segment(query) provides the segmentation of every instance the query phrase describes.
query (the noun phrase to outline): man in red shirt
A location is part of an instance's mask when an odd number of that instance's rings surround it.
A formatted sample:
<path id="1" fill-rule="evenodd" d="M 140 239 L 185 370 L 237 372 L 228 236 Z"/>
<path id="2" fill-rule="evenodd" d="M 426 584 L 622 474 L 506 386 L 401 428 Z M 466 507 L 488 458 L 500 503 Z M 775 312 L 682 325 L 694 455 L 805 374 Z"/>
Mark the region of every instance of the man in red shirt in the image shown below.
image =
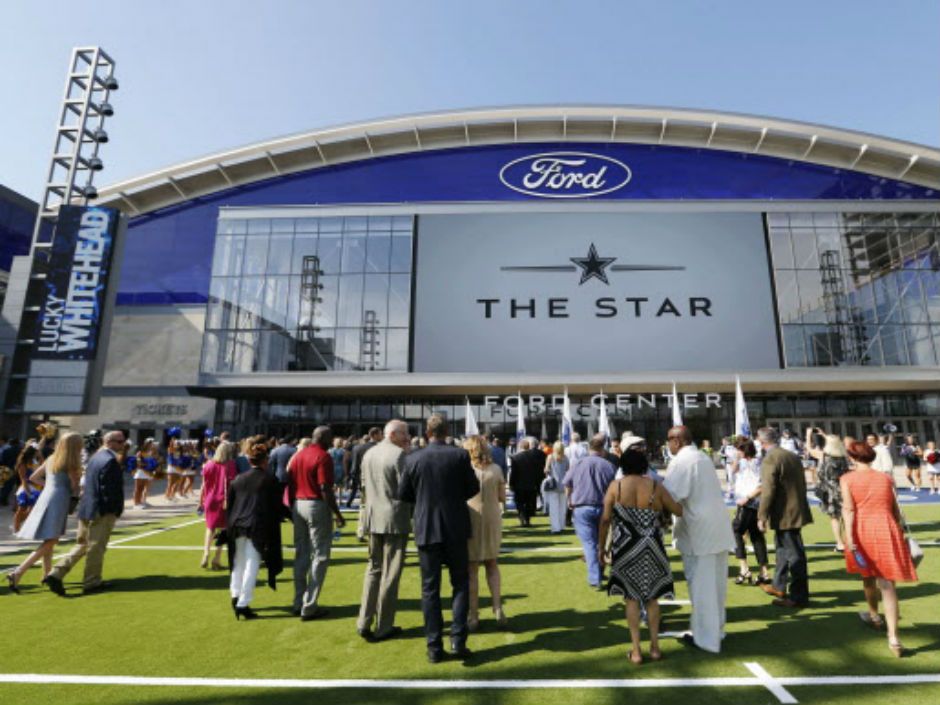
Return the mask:
<path id="1" fill-rule="evenodd" d="M 332 444 L 332 431 L 327 425 L 315 428 L 312 437 L 313 443 L 296 454 L 288 471 L 294 533 L 295 556 L 293 569 L 295 590 L 293 612 L 304 621 L 314 620 L 328 613 L 317 603 L 327 572 L 332 542 L 334 516 L 338 527 L 342 528 L 345 524 L 333 493 L 334 475 L 333 463 L 328 451 Z"/>

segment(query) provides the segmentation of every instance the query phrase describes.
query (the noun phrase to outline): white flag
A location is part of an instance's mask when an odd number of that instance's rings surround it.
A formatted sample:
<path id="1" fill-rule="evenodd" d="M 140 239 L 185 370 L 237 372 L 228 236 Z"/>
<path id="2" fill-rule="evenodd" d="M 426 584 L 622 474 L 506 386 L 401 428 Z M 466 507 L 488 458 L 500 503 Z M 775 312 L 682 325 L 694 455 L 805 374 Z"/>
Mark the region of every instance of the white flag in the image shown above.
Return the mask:
<path id="1" fill-rule="evenodd" d="M 735 419 L 735 434 L 751 438 L 751 431 L 745 402 L 739 376 L 736 375 Z"/>
<path id="2" fill-rule="evenodd" d="M 610 429 L 606 405 L 606 397 L 601 390 L 600 399 L 600 409 L 598 425 L 598 432 L 604 434 L 606 440 L 610 441 Z"/>
<path id="3" fill-rule="evenodd" d="M 479 435 L 479 431 L 478 426 L 473 414 L 469 399 L 466 402 L 465 427 L 465 437 L 469 438 L 473 436 Z"/>
<path id="4" fill-rule="evenodd" d="M 563 404 L 561 436 L 561 441 L 565 447 L 569 446 L 572 440 L 573 431 L 573 427 L 571 415 L 570 401 L 567 392 L 567 388 L 565 388 Z"/>
<path id="5" fill-rule="evenodd" d="M 675 383 L 673 383 L 672 390 L 672 426 L 684 426 L 683 422 Z"/>
<path id="6" fill-rule="evenodd" d="M 518 394 L 518 399 L 519 401 L 517 411 L 516 437 L 517 443 L 526 437 L 526 433 L 524 417 L 526 412 L 524 402 L 520 391 Z"/>

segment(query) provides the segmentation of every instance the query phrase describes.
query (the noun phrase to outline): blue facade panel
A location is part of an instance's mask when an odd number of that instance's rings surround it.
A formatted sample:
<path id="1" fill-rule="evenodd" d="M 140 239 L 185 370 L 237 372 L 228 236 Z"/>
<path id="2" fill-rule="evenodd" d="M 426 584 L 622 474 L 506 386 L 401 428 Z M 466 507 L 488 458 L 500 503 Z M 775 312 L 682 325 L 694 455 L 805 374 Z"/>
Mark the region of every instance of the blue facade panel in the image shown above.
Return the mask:
<path id="1" fill-rule="evenodd" d="M 714 150 L 630 144 L 537 143 L 430 151 L 372 159 L 280 177 L 233 189 L 131 220 L 118 292 L 118 304 L 203 303 L 207 299 L 214 237 L 219 208 L 244 206 L 382 204 L 461 202 L 547 202 L 551 200 L 519 186 L 520 169 L 506 166 L 536 154 L 587 152 L 625 165 L 630 176 L 620 187 L 591 195 L 580 193 L 579 198 L 608 201 L 663 200 L 817 200 L 856 201 L 892 201 L 937 200 L 940 195 L 932 189 L 862 173 L 770 157 Z"/>
<path id="2" fill-rule="evenodd" d="M 13 257 L 27 255 L 29 252 L 36 215 L 37 207 L 35 203 L 7 189 L 0 187 L 0 269 L 9 273 Z"/>

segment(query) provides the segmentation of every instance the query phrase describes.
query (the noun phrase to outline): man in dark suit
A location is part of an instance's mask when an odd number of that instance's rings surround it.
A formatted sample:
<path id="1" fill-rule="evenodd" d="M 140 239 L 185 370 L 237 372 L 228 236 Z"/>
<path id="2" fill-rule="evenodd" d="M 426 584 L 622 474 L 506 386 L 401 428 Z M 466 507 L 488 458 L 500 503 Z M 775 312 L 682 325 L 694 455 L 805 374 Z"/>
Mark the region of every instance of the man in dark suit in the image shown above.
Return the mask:
<path id="1" fill-rule="evenodd" d="M 532 517 L 536 511 L 536 503 L 541 484 L 545 477 L 546 456 L 542 450 L 529 439 L 523 439 L 519 445 L 521 451 L 511 457 L 511 468 L 509 484 L 512 491 L 521 526 L 530 526 Z"/>
<path id="2" fill-rule="evenodd" d="M 361 486 L 361 469 L 362 459 L 366 452 L 382 440 L 382 429 L 375 427 L 369 429 L 367 441 L 356 445 L 351 452 L 350 471 L 348 477 L 348 483 L 347 487 L 349 491 L 346 507 L 350 508 L 355 497 Z"/>
<path id="3" fill-rule="evenodd" d="M 83 581 L 83 594 L 88 594 L 109 588 L 112 584 L 102 581 L 102 573 L 104 554 L 115 523 L 122 513 L 124 505 L 122 469 L 116 454 L 122 450 L 125 440 L 122 431 L 112 431 L 104 435 L 102 448 L 89 459 L 85 471 L 84 489 L 78 507 L 79 523 L 76 544 L 73 549 L 56 564 L 44 581 L 51 590 L 59 595 L 65 595 L 62 579 L 82 557 L 86 557 Z"/>
<path id="4" fill-rule="evenodd" d="M 801 534 L 801 527 L 814 522 L 807 499 L 804 469 L 798 456 L 778 446 L 778 431 L 773 428 L 760 428 L 757 436 L 766 454 L 761 466 L 761 490 L 758 514 L 758 527 L 762 532 L 769 526 L 775 530 L 776 566 L 772 585 L 761 585 L 763 590 L 774 597 L 773 604 L 782 607 L 799 608 L 808 606 L 809 596 L 807 561 Z"/>
<path id="5" fill-rule="evenodd" d="M 422 606 L 430 663 L 439 663 L 443 658 L 443 622 L 440 593 L 442 565 L 448 566 L 453 593 L 452 606 L 451 651 L 459 659 L 471 655 L 466 645 L 469 589 L 468 549 L 471 527 L 467 501 L 481 491 L 480 484 L 472 467 L 468 451 L 444 444 L 448 425 L 440 415 L 432 415 L 427 423 L 428 446 L 408 455 L 398 491 L 398 499 L 415 505 L 414 522 L 415 542 L 418 548 L 422 579 Z"/>

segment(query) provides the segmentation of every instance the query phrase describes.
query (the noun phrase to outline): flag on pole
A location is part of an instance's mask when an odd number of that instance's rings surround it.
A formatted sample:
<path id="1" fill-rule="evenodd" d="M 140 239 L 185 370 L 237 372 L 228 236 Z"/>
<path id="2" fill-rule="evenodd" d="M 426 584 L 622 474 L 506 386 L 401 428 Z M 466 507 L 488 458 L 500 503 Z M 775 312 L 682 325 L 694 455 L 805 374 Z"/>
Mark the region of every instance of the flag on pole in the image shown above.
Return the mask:
<path id="1" fill-rule="evenodd" d="M 736 375 L 735 419 L 735 434 L 751 438 L 751 431 L 745 402 L 739 376 Z"/>
<path id="2" fill-rule="evenodd" d="M 527 436 L 526 435 L 525 423 L 524 419 L 525 415 L 525 405 L 520 391 L 518 394 L 517 421 L 516 428 L 516 437 L 517 443 Z"/>
<path id="3" fill-rule="evenodd" d="M 672 422 L 673 426 L 684 426 L 681 414 L 681 410 L 679 405 L 679 401 L 677 393 L 676 385 L 673 381 L 672 390 Z"/>
<path id="4" fill-rule="evenodd" d="M 465 437 L 469 438 L 472 436 L 480 435 L 477 423 L 473 414 L 469 399 L 467 398 L 466 403 L 465 426 Z"/>
<path id="5" fill-rule="evenodd" d="M 562 417 L 561 439 L 564 446 L 567 447 L 572 442 L 573 427 L 571 415 L 570 401 L 568 395 L 567 388 L 565 388 L 563 404 Z"/>
<path id="6" fill-rule="evenodd" d="M 598 424 L 598 432 L 604 434 L 607 443 L 610 439 L 610 429 L 606 405 L 606 397 L 601 390 L 600 399 L 600 410 Z"/>

